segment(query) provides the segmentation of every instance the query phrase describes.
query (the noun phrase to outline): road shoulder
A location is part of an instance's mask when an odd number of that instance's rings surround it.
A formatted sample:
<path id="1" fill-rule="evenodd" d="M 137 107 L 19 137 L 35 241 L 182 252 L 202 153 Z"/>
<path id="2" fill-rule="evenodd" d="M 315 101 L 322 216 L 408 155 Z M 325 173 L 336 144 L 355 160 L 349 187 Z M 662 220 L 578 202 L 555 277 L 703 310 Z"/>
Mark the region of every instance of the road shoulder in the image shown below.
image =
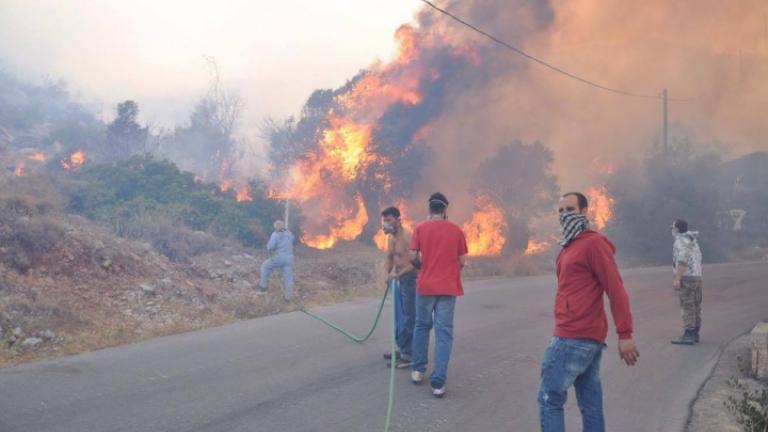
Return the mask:
<path id="1" fill-rule="evenodd" d="M 689 419 L 686 428 L 687 432 L 738 432 L 742 430 L 735 418 L 726 408 L 725 403 L 729 397 L 738 397 L 741 391 L 730 385 L 728 381 L 734 378 L 747 385 L 751 385 L 755 383 L 746 372 L 749 368 L 750 352 L 750 335 L 747 333 L 731 341 L 725 348 L 711 375 L 705 382 L 692 406 Z"/>

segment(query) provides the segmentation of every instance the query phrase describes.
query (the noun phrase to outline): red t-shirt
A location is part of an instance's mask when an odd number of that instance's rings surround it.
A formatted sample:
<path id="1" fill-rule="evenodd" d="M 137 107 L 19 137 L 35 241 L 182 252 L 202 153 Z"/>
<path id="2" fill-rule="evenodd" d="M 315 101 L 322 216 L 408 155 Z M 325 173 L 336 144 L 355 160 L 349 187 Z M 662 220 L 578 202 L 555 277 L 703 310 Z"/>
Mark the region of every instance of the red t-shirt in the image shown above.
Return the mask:
<path id="1" fill-rule="evenodd" d="M 453 223 L 445 220 L 430 220 L 421 223 L 414 229 L 409 249 L 421 252 L 421 266 L 419 270 L 417 282 L 417 293 L 421 295 L 441 295 L 462 296 L 463 292 L 460 275 L 461 271 L 459 257 L 467 254 L 468 250 L 464 234 L 460 227 Z"/>

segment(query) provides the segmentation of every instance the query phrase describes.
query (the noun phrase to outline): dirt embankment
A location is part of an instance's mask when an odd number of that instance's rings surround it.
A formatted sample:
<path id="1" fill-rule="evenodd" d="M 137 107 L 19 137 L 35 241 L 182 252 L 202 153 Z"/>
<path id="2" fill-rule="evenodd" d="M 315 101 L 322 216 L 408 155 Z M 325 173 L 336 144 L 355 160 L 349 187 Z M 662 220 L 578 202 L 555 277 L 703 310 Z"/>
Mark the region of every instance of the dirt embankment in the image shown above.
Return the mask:
<path id="1" fill-rule="evenodd" d="M 0 344 L 0 367 L 37 359 L 69 354 L 131 342 L 157 336 L 223 324 L 239 319 L 247 319 L 294 309 L 295 305 L 283 303 L 277 275 L 273 276 L 269 295 L 256 297 L 255 292 L 261 262 L 266 258 L 262 252 L 227 243 L 212 253 L 197 256 L 184 263 L 171 262 L 146 243 L 127 240 L 114 236 L 110 230 L 79 217 L 37 208 L 37 203 L 19 201 L 17 197 L 0 197 Z M 308 305 L 373 294 L 381 260 L 379 251 L 357 244 L 349 244 L 329 254 L 300 248 L 297 252 L 296 289 Z"/>

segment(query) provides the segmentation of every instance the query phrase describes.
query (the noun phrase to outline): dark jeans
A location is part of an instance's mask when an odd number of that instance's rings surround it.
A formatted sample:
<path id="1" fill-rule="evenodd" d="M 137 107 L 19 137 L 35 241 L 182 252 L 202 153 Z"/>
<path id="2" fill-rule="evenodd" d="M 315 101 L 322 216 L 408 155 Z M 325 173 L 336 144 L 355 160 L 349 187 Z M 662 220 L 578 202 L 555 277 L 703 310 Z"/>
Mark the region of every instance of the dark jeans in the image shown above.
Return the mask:
<path id="1" fill-rule="evenodd" d="M 415 305 L 415 297 L 417 273 L 414 271 L 402 275 L 399 279 L 398 287 L 395 291 L 395 298 L 396 342 L 401 354 L 410 359 L 412 351 L 412 343 L 416 316 Z"/>
<path id="2" fill-rule="evenodd" d="M 601 356 L 604 345 L 590 340 L 553 337 L 545 353 L 542 364 L 541 377 L 538 395 L 541 432 L 565 432 L 564 407 L 569 387 L 574 385 L 578 405 L 581 413 L 584 432 L 604 432 L 605 428 L 603 415 L 601 383 L 599 373 Z"/>

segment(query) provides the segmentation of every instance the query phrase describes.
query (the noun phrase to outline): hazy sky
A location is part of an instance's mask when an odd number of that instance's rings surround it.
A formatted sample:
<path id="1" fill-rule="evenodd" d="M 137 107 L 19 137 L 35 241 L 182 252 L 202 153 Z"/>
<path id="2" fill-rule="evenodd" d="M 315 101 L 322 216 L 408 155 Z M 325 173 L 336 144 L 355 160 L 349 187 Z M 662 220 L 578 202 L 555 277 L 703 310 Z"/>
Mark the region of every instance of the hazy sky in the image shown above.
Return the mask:
<path id="1" fill-rule="evenodd" d="M 37 81 L 47 77 L 62 78 L 87 101 L 103 105 L 104 115 L 110 118 L 114 103 L 129 98 L 140 102 L 143 119 L 166 125 L 186 120 L 193 100 L 205 93 L 208 83 L 208 70 L 202 55 L 209 55 L 217 60 L 225 86 L 239 90 L 246 101 L 245 131 L 255 131 L 261 119 L 268 115 L 280 117 L 297 112 L 313 89 L 338 86 L 377 58 L 386 59 L 394 50 L 393 33 L 399 25 L 410 21 L 420 3 L 415 0 L 71 0 L 0 0 L 0 67 L 20 77 Z"/>

